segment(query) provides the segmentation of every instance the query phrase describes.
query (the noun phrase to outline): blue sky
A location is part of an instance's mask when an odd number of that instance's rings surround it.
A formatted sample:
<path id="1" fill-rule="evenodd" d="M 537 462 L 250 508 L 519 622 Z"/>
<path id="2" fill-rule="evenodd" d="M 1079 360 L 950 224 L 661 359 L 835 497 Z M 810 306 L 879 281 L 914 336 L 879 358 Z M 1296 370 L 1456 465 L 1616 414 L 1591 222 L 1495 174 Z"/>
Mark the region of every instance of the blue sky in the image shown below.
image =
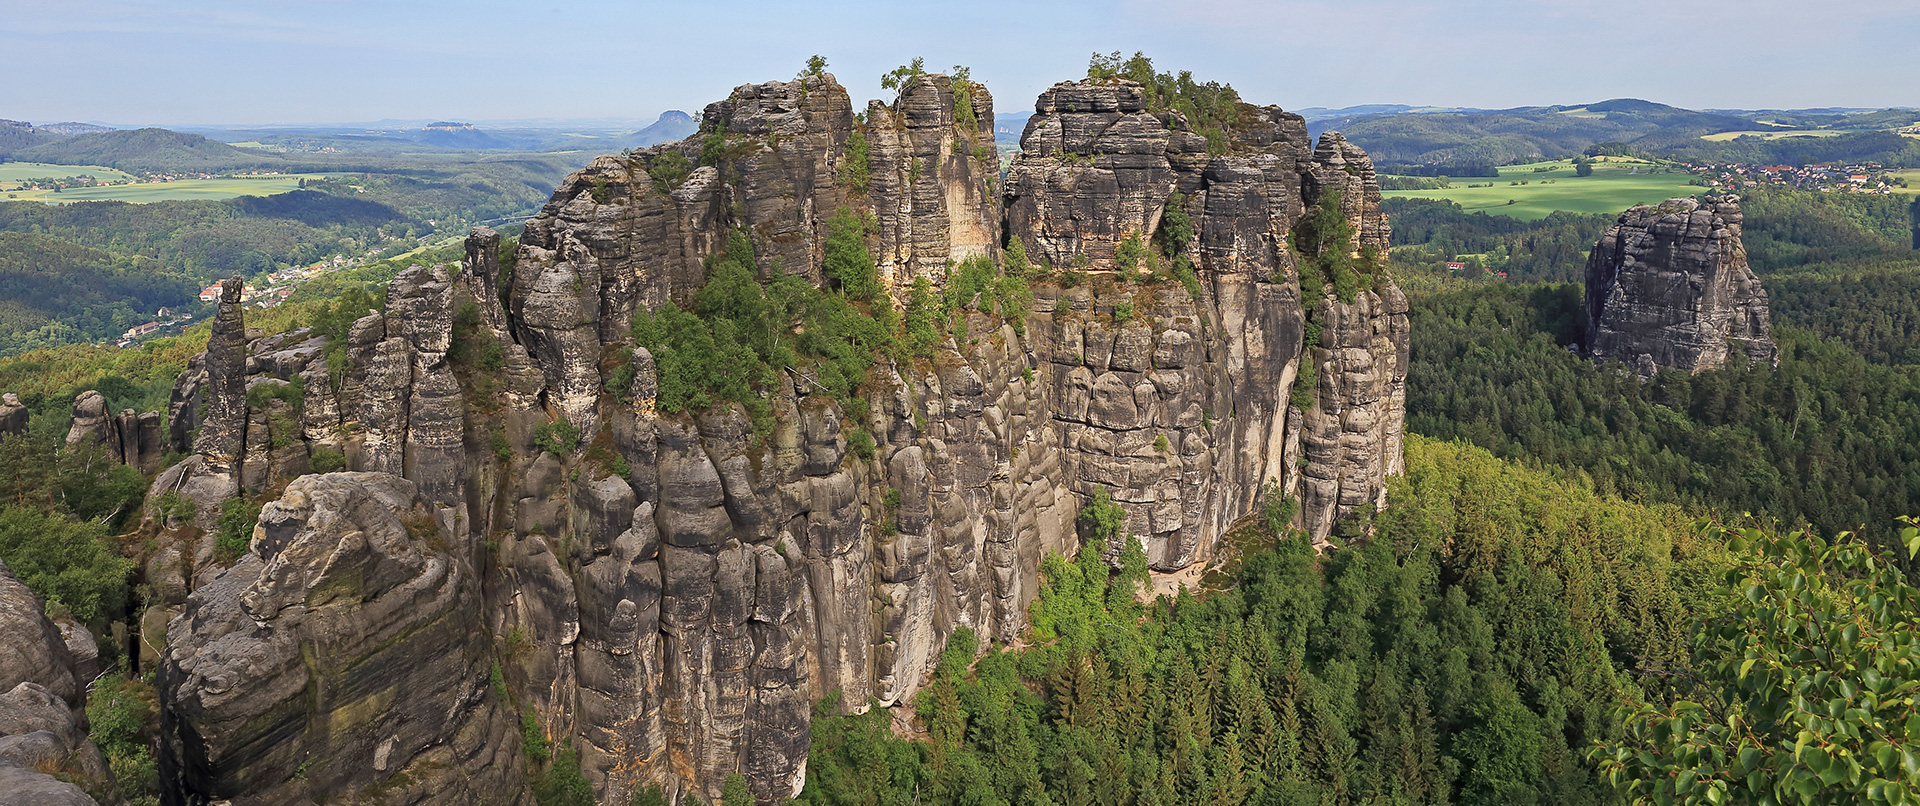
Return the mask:
<path id="1" fill-rule="evenodd" d="M 810 54 L 821 53 L 857 101 L 883 96 L 877 76 L 917 55 L 934 68 L 963 63 L 994 92 L 998 112 L 1025 109 L 1047 84 L 1083 74 L 1090 52 L 1143 50 L 1161 66 L 1232 83 L 1247 100 L 1291 108 L 1381 103 L 1498 107 L 1636 97 L 1688 107 L 1920 106 L 1912 43 L 1920 40 L 1920 4 L 1911 0 L 1358 0 L 1146 0 L 931 3 L 823 2 L 644 2 L 276 0 L 0 0 L 0 117 L 37 121 L 86 120 L 126 124 L 247 124 L 421 119 L 652 118 L 667 108 L 694 112 L 738 84 L 791 77 Z"/>

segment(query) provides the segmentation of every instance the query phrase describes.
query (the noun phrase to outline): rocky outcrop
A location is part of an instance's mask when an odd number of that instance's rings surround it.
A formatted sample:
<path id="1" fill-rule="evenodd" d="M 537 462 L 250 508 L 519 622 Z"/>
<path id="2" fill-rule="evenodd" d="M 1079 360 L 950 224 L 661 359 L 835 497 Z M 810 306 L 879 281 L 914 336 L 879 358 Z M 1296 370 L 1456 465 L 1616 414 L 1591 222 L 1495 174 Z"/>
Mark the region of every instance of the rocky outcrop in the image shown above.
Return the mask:
<path id="1" fill-rule="evenodd" d="M 224 280 L 217 312 L 212 323 L 207 350 L 203 362 L 205 377 L 204 399 L 207 412 L 193 441 L 193 450 L 202 457 L 210 472 L 231 474 L 237 469 L 241 451 L 245 444 L 246 402 L 246 337 L 241 300 L 244 283 L 239 277 Z"/>
<path id="2" fill-rule="evenodd" d="M 164 457 L 158 412 L 137 413 L 131 409 L 125 409 L 117 415 L 111 414 L 106 398 L 98 391 L 87 391 L 77 396 L 73 405 L 69 432 L 65 440 L 68 446 L 100 446 L 115 460 L 149 474 L 157 470 Z"/>
<path id="3" fill-rule="evenodd" d="M 356 802 L 398 804 L 527 802 L 520 750 L 508 706 L 488 684 L 489 640 L 481 623 L 479 579 L 413 483 L 382 472 L 303 476 L 264 509 L 246 556 L 193 594 L 169 628 L 168 651 L 158 673 L 163 702 L 161 771 L 175 802 Z"/>
<path id="4" fill-rule="evenodd" d="M 17 435 L 26 433 L 29 423 L 30 413 L 15 393 L 7 393 L 0 397 L 0 435 Z"/>
<path id="5" fill-rule="evenodd" d="M 706 110 L 698 137 L 592 163 L 565 181 L 506 258 L 496 232 L 475 230 L 458 269 L 414 269 L 392 281 L 385 309 L 354 322 L 340 346 L 300 331 L 247 341 L 237 319 L 216 329 L 232 353 L 204 358 L 175 388 L 175 410 L 208 401 L 200 453 L 161 475 L 150 502 L 175 489 L 199 504 L 194 526 L 157 514 L 168 542 L 147 569 L 163 607 L 183 608 L 167 635 L 170 783 L 183 801 L 249 792 L 297 796 L 289 773 L 309 751 L 369 758 L 360 743 L 397 735 L 392 753 L 429 753 L 385 722 L 338 740 L 315 724 L 367 724 L 348 691 L 404 695 L 360 678 L 353 664 L 432 663 L 378 638 L 412 628 L 454 660 L 485 650 L 433 632 L 461 617 L 470 641 L 491 638 L 508 696 L 546 737 L 571 744 L 603 804 L 657 782 L 675 799 L 717 800 L 725 777 L 738 771 L 761 803 L 794 797 L 804 779 L 811 703 L 837 690 L 848 707 L 902 705 L 914 695 L 950 633 L 965 625 L 1001 642 L 1019 639 L 1045 554 L 1077 551 L 1076 512 L 1102 490 L 1127 509 L 1127 530 L 1163 572 L 1210 563 L 1225 531 L 1273 490 L 1302 500 L 1301 526 L 1323 538 L 1341 515 L 1382 501 L 1385 476 L 1397 471 L 1406 362 L 1406 302 L 1382 271 L 1351 297 L 1303 297 L 1291 230 L 1331 192 L 1359 236 L 1348 247 L 1369 262 L 1388 240 L 1371 163 L 1335 134 L 1312 143 L 1299 116 L 1248 106 L 1214 149 L 1177 114 L 1148 109 L 1138 85 L 1071 81 L 1048 90 L 1003 189 L 997 188 L 989 96 L 981 85 L 924 74 L 858 119 L 831 75 L 742 87 Z M 778 270 L 817 281 L 834 219 L 860 225 L 885 287 L 898 299 L 921 277 L 938 287 L 960 261 L 997 260 L 1013 241 L 1066 282 L 1035 281 L 1024 317 L 963 305 L 963 325 L 927 359 L 879 362 L 850 411 L 798 373 L 764 391 L 774 422 L 763 432 L 737 407 L 662 413 L 654 357 L 628 340 L 634 314 L 688 301 L 704 281 L 703 260 L 744 235 L 763 276 Z M 313 562 L 283 560 L 288 532 L 344 552 L 342 534 L 391 528 L 360 519 L 319 528 L 318 511 L 388 500 L 394 475 L 412 482 L 401 509 L 436 522 L 447 567 L 486 575 L 473 600 L 462 582 L 437 583 L 403 620 L 385 609 L 398 590 L 342 599 Z M 226 496 L 289 483 L 254 535 L 254 550 L 227 569 L 213 562 L 210 514 Z M 413 765 L 408 798 L 462 791 L 462 760 Z M 509 737 L 472 730 L 458 758 L 517 758 Z M 490 726 L 479 705 L 416 681 L 417 695 Z M 332 769 L 322 779 L 334 794 L 376 785 L 373 772 Z M 343 648 L 341 666 L 294 665 L 301 642 Z M 244 389 L 303 381 L 297 411 L 278 393 L 249 409 Z M 1136 237 L 1157 255 L 1123 277 L 1115 253 Z M 354 568 L 390 567 L 388 550 L 354 545 Z M 290 456 L 378 475 L 310 475 Z M 216 388 L 242 389 L 237 403 L 215 412 Z M 208 434 L 239 434 L 229 461 Z M 1175 283 L 1162 249 L 1195 274 Z M 1317 381 L 1292 406 L 1303 365 Z M 451 596 L 463 615 L 436 615 Z"/>
<path id="6" fill-rule="evenodd" d="M 113 791 L 112 776 L 102 755 L 87 737 L 84 713 L 85 680 L 76 672 L 75 662 L 59 629 L 45 616 L 41 601 L 14 577 L 4 562 L 0 562 L 0 806 L 92 806 L 96 801 L 71 780 L 87 782 L 99 791 Z"/>
<path id="7" fill-rule="evenodd" d="M 1754 362 L 1777 367 L 1779 350 L 1771 339 L 1767 294 L 1748 264 L 1741 236 L 1743 217 L 1736 195 L 1709 195 L 1699 199 L 1675 198 L 1656 206 L 1638 205 L 1625 212 L 1593 248 L 1586 270 L 1587 352 L 1597 360 L 1616 359 L 1631 365 L 1646 376 L 1660 368 L 1670 368 L 1692 373 L 1725 366 L 1735 352 Z"/>

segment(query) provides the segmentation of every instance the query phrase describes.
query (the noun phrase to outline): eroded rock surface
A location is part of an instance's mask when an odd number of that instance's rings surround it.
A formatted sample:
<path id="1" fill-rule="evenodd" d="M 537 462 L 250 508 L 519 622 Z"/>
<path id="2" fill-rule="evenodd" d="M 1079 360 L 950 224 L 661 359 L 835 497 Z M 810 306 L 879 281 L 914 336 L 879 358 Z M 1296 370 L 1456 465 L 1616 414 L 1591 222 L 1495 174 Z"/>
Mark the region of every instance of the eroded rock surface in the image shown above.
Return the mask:
<path id="1" fill-rule="evenodd" d="M 248 550 L 234 565 L 194 592 L 169 628 L 168 649 L 158 676 L 163 699 L 161 772 L 177 802 L 362 802 L 395 804 L 524 802 L 524 771 L 509 706 L 488 686 L 488 636 L 481 622 L 479 582 L 469 562 L 448 548 L 452 542 L 413 482 L 385 473 L 337 473 L 300 477 L 264 509 Z"/>
<path id="2" fill-rule="evenodd" d="M 94 799 L 70 780 L 90 781 L 99 791 L 112 791 L 112 776 L 102 755 L 87 737 L 84 707 L 86 681 L 78 674 L 75 661 L 60 630 L 45 616 L 42 601 L 16 579 L 4 562 L 0 562 L 0 806 L 92 806 Z"/>
<path id="3" fill-rule="evenodd" d="M 1625 212 L 1592 249 L 1586 272 L 1588 353 L 1597 359 L 1617 359 L 1650 376 L 1659 368 L 1672 368 L 1692 373 L 1725 366 L 1733 353 L 1743 354 L 1750 361 L 1777 367 L 1779 350 L 1771 338 L 1767 294 L 1749 265 L 1741 238 L 1743 216 L 1736 195 L 1710 195 L 1700 199 L 1674 198 L 1657 206 L 1639 205 Z"/>
<path id="4" fill-rule="evenodd" d="M 1211 563 L 1221 535 L 1272 488 L 1303 501 L 1302 526 L 1323 537 L 1341 514 L 1382 501 L 1385 476 L 1398 471 L 1406 357 L 1406 301 L 1384 276 L 1351 300 L 1302 298 L 1290 232 L 1322 194 L 1338 192 L 1361 249 L 1384 250 L 1388 235 L 1370 162 L 1335 134 L 1312 144 L 1298 115 L 1251 106 L 1215 152 L 1178 115 L 1147 110 L 1139 86 L 1070 81 L 1048 90 L 1002 190 L 991 143 L 992 101 L 982 86 L 931 74 L 909 79 L 893 104 L 870 104 L 862 121 L 831 75 L 742 87 L 704 112 L 702 134 L 632 155 L 601 157 L 565 181 L 506 258 L 498 234 L 476 229 L 460 267 L 410 270 L 389 285 L 387 308 L 355 321 L 339 350 L 304 331 L 248 340 L 239 320 L 215 327 L 228 353 L 199 360 L 175 390 L 175 415 L 209 401 L 199 454 L 162 474 L 149 501 L 176 489 L 197 505 L 192 525 L 150 507 L 171 542 L 148 565 L 162 607 L 183 607 L 167 638 L 169 784 L 186 800 L 252 792 L 301 797 L 292 769 L 323 752 L 361 761 L 305 776 L 335 795 L 368 791 L 388 769 L 411 769 L 405 802 L 429 802 L 462 788 L 473 759 L 519 757 L 485 700 L 461 693 L 488 641 L 516 705 L 546 737 L 573 745 L 601 803 L 622 803 L 646 784 L 712 802 L 735 771 L 763 804 L 795 796 L 804 780 L 811 704 L 837 689 L 848 708 L 906 703 L 957 626 L 1006 642 L 1020 636 L 1045 554 L 1078 550 L 1074 515 L 1098 490 L 1111 494 L 1157 570 Z M 734 405 L 697 413 L 660 412 L 654 357 L 627 342 L 634 313 L 688 300 L 704 281 L 703 261 L 737 232 L 748 237 L 763 276 L 779 269 L 820 282 L 824 243 L 840 211 L 861 222 L 885 288 L 898 299 L 921 277 L 938 288 L 956 261 L 999 258 L 1014 238 L 1037 263 L 1084 269 L 1073 286 L 1038 281 L 1030 310 L 1017 321 L 969 308 L 963 331 L 922 360 L 877 363 L 860 413 L 846 410 L 799 375 L 766 391 L 775 421 L 764 434 Z M 1158 246 L 1171 210 L 1188 222 L 1193 281 L 1115 282 L 1115 251 L 1131 237 Z M 213 561 L 211 522 L 225 496 L 285 485 L 243 557 L 229 569 Z M 301 378 L 306 390 L 300 409 L 247 405 L 243 390 Z M 389 685 L 356 671 L 415 663 L 449 678 Z M 435 523 L 442 545 L 393 537 L 389 510 Z M 391 705 L 406 696 L 439 704 L 444 744 L 422 746 L 424 711 Z M 1318 369 L 1305 409 L 1289 405 L 1303 359 Z M 368 473 L 299 476 L 322 462 Z M 346 660 L 296 665 L 308 646 Z M 239 401 L 217 412 L 210 401 L 237 388 Z M 374 701 L 402 717 L 367 716 Z M 1309 321 L 1321 340 L 1306 354 Z"/>

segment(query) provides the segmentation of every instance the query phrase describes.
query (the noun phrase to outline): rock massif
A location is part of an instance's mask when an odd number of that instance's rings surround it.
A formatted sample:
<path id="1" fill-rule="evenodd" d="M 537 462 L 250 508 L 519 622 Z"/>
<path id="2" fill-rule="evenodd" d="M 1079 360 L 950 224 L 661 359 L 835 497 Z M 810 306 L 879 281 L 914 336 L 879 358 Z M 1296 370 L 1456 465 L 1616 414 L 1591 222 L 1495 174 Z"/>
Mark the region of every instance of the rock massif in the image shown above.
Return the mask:
<path id="1" fill-rule="evenodd" d="M 992 102 L 982 85 L 934 74 L 909 78 L 893 104 L 871 103 L 860 117 L 830 75 L 741 87 L 704 111 L 699 136 L 624 156 L 601 157 L 566 181 L 516 243 L 476 229 L 461 266 L 407 271 L 336 343 L 309 331 L 249 336 L 236 302 L 224 302 L 207 351 L 175 388 L 173 447 L 195 452 L 155 482 L 195 503 L 190 515 L 152 505 L 148 523 L 166 539 L 147 569 L 165 631 L 163 765 L 175 800 L 443 802 L 486 780 L 517 799 L 517 712 L 530 734 L 573 749 L 601 803 L 623 803 L 642 785 L 714 802 L 727 775 L 741 773 L 761 803 L 792 797 L 804 779 L 811 704 L 837 689 L 849 706 L 904 704 L 958 626 L 1008 642 L 1020 636 L 1045 553 L 1077 551 L 1076 512 L 1101 490 L 1126 507 L 1128 530 L 1162 572 L 1210 562 L 1225 531 L 1270 493 L 1298 497 L 1302 527 L 1323 538 L 1339 516 L 1384 502 L 1385 477 L 1399 470 L 1407 303 L 1384 274 L 1353 295 L 1304 298 L 1292 232 L 1315 204 L 1337 192 L 1355 258 L 1384 251 L 1388 234 L 1370 161 L 1334 134 L 1312 143 L 1299 116 L 1250 106 L 1214 148 L 1176 113 L 1147 109 L 1142 88 L 1124 81 L 1060 83 L 1046 92 L 1002 188 L 992 144 Z M 1044 266 L 1025 317 L 972 309 L 930 360 L 879 363 L 851 411 L 796 376 L 764 392 L 776 417 L 763 432 L 735 405 L 696 413 L 661 412 L 653 357 L 628 341 L 634 314 L 687 300 L 705 282 L 704 259 L 744 236 L 764 278 L 777 269 L 823 284 L 822 260 L 835 221 L 859 220 L 886 293 L 901 301 L 919 278 L 938 289 L 958 262 L 1001 259 L 1014 244 Z M 243 557 L 221 562 L 214 534 L 223 501 L 238 494 L 271 499 Z M 1163 281 L 1121 262 L 1129 241 L 1178 250 L 1193 282 Z M 246 394 L 295 382 L 304 394 Z M 489 655 L 502 685 L 481 687 Z"/>
<path id="2" fill-rule="evenodd" d="M 99 791 L 112 792 L 112 776 L 99 750 L 87 738 L 84 711 L 87 680 L 82 678 L 60 630 L 45 616 L 42 603 L 0 561 L 0 806 L 93 806 L 95 800 L 71 780 L 87 781 Z"/>
<path id="3" fill-rule="evenodd" d="M 1592 250 L 1585 275 L 1588 351 L 1595 359 L 1620 359 L 1647 376 L 1664 367 L 1692 373 L 1725 366 L 1733 353 L 1770 366 L 1778 365 L 1778 348 L 1771 339 L 1767 294 L 1748 264 L 1741 236 L 1743 217 L 1736 195 L 1710 195 L 1701 199 L 1675 198 L 1656 206 L 1638 205 L 1623 213 Z"/>

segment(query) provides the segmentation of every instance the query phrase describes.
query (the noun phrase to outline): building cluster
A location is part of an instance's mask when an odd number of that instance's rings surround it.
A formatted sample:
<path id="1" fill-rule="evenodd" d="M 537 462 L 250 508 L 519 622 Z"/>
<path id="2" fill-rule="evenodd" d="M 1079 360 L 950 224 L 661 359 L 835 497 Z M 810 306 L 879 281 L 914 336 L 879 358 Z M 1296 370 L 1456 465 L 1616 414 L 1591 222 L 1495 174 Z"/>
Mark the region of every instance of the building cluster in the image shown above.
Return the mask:
<path id="1" fill-rule="evenodd" d="M 1688 163 L 1686 169 L 1696 177 L 1696 183 L 1719 190 L 1733 191 L 1769 185 L 1784 186 L 1813 191 L 1889 195 L 1898 179 L 1886 173 L 1885 167 L 1877 163 L 1842 164 L 1819 164 L 1800 166 L 1776 165 L 1753 165 L 1738 163 Z"/>

